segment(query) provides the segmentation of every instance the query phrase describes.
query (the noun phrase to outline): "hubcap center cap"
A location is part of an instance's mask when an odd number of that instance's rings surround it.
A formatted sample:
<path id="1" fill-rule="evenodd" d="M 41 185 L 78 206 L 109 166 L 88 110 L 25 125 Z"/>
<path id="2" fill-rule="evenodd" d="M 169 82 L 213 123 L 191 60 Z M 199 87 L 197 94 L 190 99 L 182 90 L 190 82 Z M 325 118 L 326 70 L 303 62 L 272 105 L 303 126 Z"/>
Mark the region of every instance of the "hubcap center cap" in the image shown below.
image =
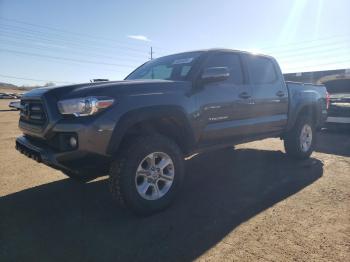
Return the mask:
<path id="1" fill-rule="evenodd" d="M 151 169 L 150 167 L 150 172 L 149 181 L 153 183 L 154 183 L 160 178 L 161 174 L 160 169 L 158 168 L 152 167 Z"/>

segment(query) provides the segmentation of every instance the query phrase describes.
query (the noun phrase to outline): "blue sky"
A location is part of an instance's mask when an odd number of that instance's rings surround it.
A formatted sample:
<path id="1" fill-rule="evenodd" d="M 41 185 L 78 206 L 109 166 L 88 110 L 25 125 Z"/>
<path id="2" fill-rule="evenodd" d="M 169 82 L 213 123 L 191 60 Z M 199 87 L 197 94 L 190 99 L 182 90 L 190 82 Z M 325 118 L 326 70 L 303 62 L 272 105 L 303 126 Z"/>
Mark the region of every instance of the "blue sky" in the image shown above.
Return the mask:
<path id="1" fill-rule="evenodd" d="M 153 46 L 155 57 L 182 51 L 218 47 L 247 50 L 270 54 L 277 58 L 284 72 L 293 72 L 343 68 L 350 68 L 350 0 L 239 0 L 192 1 L 178 0 L 174 1 L 156 0 L 141 1 L 129 0 L 108 1 L 68 0 L 53 1 L 47 0 L 0 0 L 0 82 L 8 82 L 21 85 L 43 84 L 47 79 L 58 84 L 86 82 L 94 78 L 122 79 L 134 68 L 149 59 L 150 46 Z M 9 77 L 28 78 L 17 79 Z"/>

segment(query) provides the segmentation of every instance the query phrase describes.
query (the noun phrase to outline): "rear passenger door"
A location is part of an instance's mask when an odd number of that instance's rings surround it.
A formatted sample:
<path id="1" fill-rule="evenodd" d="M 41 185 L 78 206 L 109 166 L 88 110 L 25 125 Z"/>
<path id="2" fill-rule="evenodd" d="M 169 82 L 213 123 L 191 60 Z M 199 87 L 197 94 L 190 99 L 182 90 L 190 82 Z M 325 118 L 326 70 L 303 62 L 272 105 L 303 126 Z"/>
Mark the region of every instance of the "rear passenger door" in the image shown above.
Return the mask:
<path id="1" fill-rule="evenodd" d="M 245 54 L 244 56 L 244 60 L 247 66 L 250 81 L 252 88 L 254 118 L 252 120 L 253 134 L 260 134 L 272 132 L 279 132 L 283 130 L 287 124 L 288 104 L 288 92 L 282 74 L 276 61 L 268 57 L 255 55 Z"/>
<path id="2" fill-rule="evenodd" d="M 202 69 L 213 67 L 227 67 L 229 71 L 230 75 L 227 80 L 204 84 L 196 95 L 197 101 L 200 105 L 200 116 L 203 127 L 203 132 L 201 138 L 201 144 L 216 143 L 223 143 L 232 140 L 237 136 L 245 133 L 245 120 L 252 118 L 251 103 L 251 96 L 252 94 L 250 86 L 246 84 L 246 81 L 240 54 L 233 52 L 218 52 L 211 54 L 204 63 Z"/>

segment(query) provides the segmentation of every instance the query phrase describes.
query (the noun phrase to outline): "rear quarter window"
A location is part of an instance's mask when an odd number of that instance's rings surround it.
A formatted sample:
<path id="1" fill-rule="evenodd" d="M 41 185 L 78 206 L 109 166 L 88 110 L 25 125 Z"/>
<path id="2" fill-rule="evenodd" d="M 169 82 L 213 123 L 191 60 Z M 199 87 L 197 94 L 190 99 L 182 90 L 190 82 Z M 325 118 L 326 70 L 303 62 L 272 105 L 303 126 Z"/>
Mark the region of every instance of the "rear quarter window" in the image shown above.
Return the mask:
<path id="1" fill-rule="evenodd" d="M 252 83 L 257 84 L 267 84 L 275 82 L 277 79 L 277 75 L 276 70 L 274 64 L 271 59 L 265 57 L 257 56 L 249 56 L 248 59 L 248 65 L 250 73 L 252 80 L 251 78 Z"/>

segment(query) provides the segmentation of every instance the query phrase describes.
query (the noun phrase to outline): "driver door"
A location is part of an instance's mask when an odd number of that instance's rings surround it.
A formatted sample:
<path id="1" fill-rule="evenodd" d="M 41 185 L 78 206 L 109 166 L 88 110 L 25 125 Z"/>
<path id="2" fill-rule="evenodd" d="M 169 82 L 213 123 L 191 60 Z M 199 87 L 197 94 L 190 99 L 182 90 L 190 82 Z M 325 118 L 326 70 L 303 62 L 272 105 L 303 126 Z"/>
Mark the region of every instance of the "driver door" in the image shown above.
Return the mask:
<path id="1" fill-rule="evenodd" d="M 218 52 L 209 56 L 204 64 L 203 69 L 211 67 L 227 67 L 230 74 L 228 79 L 221 81 L 211 82 L 202 84 L 196 96 L 197 102 L 200 106 L 200 118 L 202 129 L 202 134 L 200 138 L 200 145 L 204 145 L 231 142 L 236 139 L 245 132 L 245 121 L 252 116 L 251 107 L 252 102 L 251 98 L 252 92 L 250 85 L 246 84 L 246 80 L 244 74 L 240 54 L 233 52 Z"/>

